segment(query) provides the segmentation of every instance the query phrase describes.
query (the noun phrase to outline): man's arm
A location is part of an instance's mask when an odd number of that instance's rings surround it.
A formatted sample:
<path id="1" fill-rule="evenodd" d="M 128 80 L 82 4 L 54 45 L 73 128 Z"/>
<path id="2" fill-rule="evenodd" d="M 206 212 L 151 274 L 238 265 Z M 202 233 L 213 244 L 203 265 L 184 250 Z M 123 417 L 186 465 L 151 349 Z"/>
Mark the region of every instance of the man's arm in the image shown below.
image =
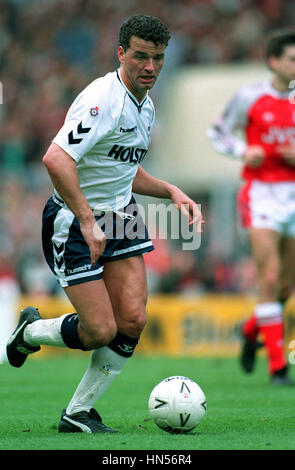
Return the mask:
<path id="1" fill-rule="evenodd" d="M 209 128 L 207 132 L 207 135 L 216 151 L 224 155 L 238 159 L 242 157 L 247 145 L 244 140 L 236 136 L 235 134 L 237 130 L 244 130 L 246 122 L 245 104 L 245 100 L 243 100 L 241 91 L 238 91 L 233 97 L 226 106 L 221 114 Z"/>
<path id="2" fill-rule="evenodd" d="M 199 207 L 195 202 L 176 186 L 162 180 L 155 178 L 144 170 L 140 165 L 133 182 L 132 189 L 134 193 L 155 197 L 171 199 L 174 204 L 188 219 L 190 225 L 197 222 L 202 223 L 202 219 Z M 202 230 L 198 223 L 198 231 Z"/>
<path id="3" fill-rule="evenodd" d="M 92 211 L 86 199 L 81 190 L 78 177 L 75 161 L 63 150 L 56 144 L 52 142 L 46 153 L 42 160 L 48 172 L 54 186 L 65 203 L 78 219 L 80 223 L 80 228 L 85 240 L 89 247 L 90 251 L 91 263 L 94 264 L 105 249 L 105 235 L 97 225 L 96 231 L 99 235 L 94 236 L 94 226 L 96 222 Z"/>
<path id="4" fill-rule="evenodd" d="M 251 94 L 245 93 L 245 89 L 240 89 L 233 97 L 227 105 L 222 113 L 208 130 L 207 135 L 211 141 L 213 146 L 217 152 L 230 157 L 243 160 L 244 164 L 254 168 L 259 167 L 262 163 L 265 155 L 264 150 L 261 146 L 255 145 L 248 146 L 246 142 L 240 138 L 236 136 L 236 131 L 239 130 L 244 132 L 248 118 L 247 113 L 252 98 Z"/>

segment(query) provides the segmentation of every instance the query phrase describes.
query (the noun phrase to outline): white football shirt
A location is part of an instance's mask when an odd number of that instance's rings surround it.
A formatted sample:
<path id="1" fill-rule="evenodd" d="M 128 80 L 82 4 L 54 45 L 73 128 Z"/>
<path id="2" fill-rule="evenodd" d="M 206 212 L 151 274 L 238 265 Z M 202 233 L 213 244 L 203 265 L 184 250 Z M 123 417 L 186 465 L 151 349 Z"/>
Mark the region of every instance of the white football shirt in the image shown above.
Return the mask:
<path id="1" fill-rule="evenodd" d="M 117 210 L 126 206 L 130 200 L 133 180 L 137 172 L 138 166 L 142 161 L 147 153 L 155 112 L 152 101 L 148 94 L 140 104 L 124 84 L 119 69 L 91 82 L 77 97 L 69 109 L 63 126 L 52 141 L 59 146 L 75 160 L 81 189 L 91 208 L 99 210 Z M 60 198 L 56 191 L 54 193 Z"/>

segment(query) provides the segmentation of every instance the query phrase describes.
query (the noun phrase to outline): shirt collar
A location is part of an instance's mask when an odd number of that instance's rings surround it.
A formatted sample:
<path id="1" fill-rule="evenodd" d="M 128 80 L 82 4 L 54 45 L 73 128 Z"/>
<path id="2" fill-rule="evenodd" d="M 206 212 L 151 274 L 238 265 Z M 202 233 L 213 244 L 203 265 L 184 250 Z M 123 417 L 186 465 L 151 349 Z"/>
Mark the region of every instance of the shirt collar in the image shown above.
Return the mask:
<path id="1" fill-rule="evenodd" d="M 135 96 L 133 95 L 125 84 L 122 78 L 121 74 L 121 70 L 119 67 L 116 71 L 117 77 L 121 84 L 123 86 L 127 93 L 130 98 L 137 107 L 139 112 L 141 112 L 142 107 L 146 100 L 147 100 L 148 92 L 148 90 L 145 97 L 140 104 L 139 102 Z"/>
<path id="2" fill-rule="evenodd" d="M 289 91 L 282 92 L 273 87 L 273 86 L 270 80 L 266 80 L 264 83 L 265 88 L 268 94 L 269 94 L 277 98 L 279 98 L 284 99 L 289 98 L 290 92 L 292 91 L 291 87 Z"/>

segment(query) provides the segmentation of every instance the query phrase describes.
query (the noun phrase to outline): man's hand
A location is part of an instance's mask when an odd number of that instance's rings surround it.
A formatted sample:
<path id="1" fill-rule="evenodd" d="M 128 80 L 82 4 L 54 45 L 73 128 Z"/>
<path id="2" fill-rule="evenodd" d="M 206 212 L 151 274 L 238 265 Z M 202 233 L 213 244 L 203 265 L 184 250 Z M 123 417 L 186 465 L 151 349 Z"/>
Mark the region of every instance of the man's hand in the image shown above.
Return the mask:
<path id="1" fill-rule="evenodd" d="M 204 222 L 199 206 L 181 190 L 177 186 L 170 184 L 165 181 L 155 178 L 148 173 L 139 165 L 135 179 L 134 179 L 132 188 L 135 193 L 161 198 L 168 198 L 172 200 L 177 209 L 187 217 L 190 225 L 196 224 L 196 231 L 201 234 L 202 230 L 202 225 Z"/>
<path id="2" fill-rule="evenodd" d="M 170 194 L 170 198 L 174 204 L 183 215 L 187 217 L 190 226 L 191 225 L 196 224 L 196 231 L 201 234 L 202 230 L 202 225 L 204 222 L 199 206 L 190 198 L 182 191 L 177 187 L 171 184 L 169 190 Z"/>
<path id="3" fill-rule="evenodd" d="M 253 145 L 247 147 L 243 155 L 243 160 L 246 165 L 252 168 L 256 168 L 260 167 L 262 163 L 265 156 L 265 152 L 263 148 L 257 145 Z"/>
<path id="4" fill-rule="evenodd" d="M 90 252 L 91 265 L 94 265 L 105 250 L 106 242 L 106 237 L 104 233 L 96 222 L 95 217 L 86 220 L 80 221 L 80 229 L 83 236 L 85 240 L 88 245 Z"/>
<path id="5" fill-rule="evenodd" d="M 276 150 L 281 154 L 283 158 L 286 162 L 288 164 L 291 166 L 295 166 L 295 146 L 293 145 L 282 145 L 284 146 L 280 146 L 276 147 Z"/>

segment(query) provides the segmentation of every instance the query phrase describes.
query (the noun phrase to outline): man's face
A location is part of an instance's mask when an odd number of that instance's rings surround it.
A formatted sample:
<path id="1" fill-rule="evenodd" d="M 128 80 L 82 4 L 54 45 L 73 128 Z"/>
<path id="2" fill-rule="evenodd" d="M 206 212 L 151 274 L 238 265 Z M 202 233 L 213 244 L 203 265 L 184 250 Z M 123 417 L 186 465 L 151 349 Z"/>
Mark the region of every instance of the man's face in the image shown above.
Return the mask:
<path id="1" fill-rule="evenodd" d="M 269 64 L 274 73 L 282 80 L 288 83 L 295 78 L 295 45 L 291 45 L 286 47 L 285 47 L 284 51 L 279 58 L 275 57 L 269 57 Z"/>
<path id="2" fill-rule="evenodd" d="M 125 52 L 122 46 L 119 47 L 118 52 L 118 57 L 121 64 L 122 79 L 128 88 L 139 101 L 145 96 L 147 90 L 152 88 L 156 81 L 164 62 L 164 57 L 165 45 L 162 44 L 156 45 L 151 41 L 146 41 L 133 35 L 130 39 L 129 49 Z"/>

